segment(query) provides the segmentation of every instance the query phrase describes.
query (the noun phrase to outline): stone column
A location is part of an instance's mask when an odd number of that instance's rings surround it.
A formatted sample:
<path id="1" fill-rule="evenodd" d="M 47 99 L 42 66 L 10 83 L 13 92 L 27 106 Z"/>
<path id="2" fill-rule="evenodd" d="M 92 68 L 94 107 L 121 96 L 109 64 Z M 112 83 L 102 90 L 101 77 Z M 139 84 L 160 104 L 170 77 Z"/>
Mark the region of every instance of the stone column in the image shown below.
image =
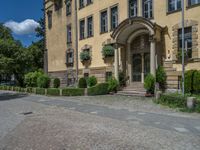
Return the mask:
<path id="1" fill-rule="evenodd" d="M 150 73 L 155 76 L 156 74 L 156 60 L 155 56 L 156 52 L 156 44 L 154 43 L 156 43 L 155 39 L 151 39 L 150 42 Z"/>
<path id="2" fill-rule="evenodd" d="M 114 75 L 117 80 L 119 80 L 119 48 L 117 48 L 115 49 L 114 60 Z"/>
<path id="3" fill-rule="evenodd" d="M 144 83 L 144 53 L 141 54 L 142 58 L 142 71 L 141 75 L 142 79 L 142 83 Z"/>
<path id="4" fill-rule="evenodd" d="M 127 59 L 126 57 L 127 61 L 127 73 L 128 71 L 127 75 L 128 73 L 130 84 L 132 81 L 132 62 L 130 61 L 132 61 L 131 57 L 132 59 L 131 50 L 131 45 L 132 44 L 128 43 L 127 48 Z"/>

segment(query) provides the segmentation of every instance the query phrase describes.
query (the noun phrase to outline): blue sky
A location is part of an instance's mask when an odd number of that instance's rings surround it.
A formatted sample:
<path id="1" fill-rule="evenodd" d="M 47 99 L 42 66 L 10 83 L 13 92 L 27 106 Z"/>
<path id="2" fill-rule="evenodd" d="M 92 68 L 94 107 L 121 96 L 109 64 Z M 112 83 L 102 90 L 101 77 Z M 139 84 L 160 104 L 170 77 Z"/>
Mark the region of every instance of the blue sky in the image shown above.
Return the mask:
<path id="1" fill-rule="evenodd" d="M 38 26 L 37 22 L 42 16 L 43 18 L 43 13 L 41 10 L 43 7 L 43 0 L 1 0 L 0 11 L 0 22 L 4 24 L 12 30 L 13 32 L 14 37 L 19 40 L 26 46 L 30 45 L 32 42 L 38 40 L 35 36 L 34 30 L 36 26 Z"/>

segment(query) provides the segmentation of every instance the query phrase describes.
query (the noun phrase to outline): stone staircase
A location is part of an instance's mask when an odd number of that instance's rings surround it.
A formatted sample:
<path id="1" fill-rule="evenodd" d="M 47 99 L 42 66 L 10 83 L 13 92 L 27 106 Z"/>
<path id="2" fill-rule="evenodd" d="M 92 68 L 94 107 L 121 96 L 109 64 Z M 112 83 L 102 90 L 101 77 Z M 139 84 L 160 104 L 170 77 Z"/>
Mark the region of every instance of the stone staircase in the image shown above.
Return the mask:
<path id="1" fill-rule="evenodd" d="M 121 91 L 118 91 L 117 95 L 131 96 L 135 96 L 144 97 L 146 93 L 146 89 L 145 91 L 144 86 L 141 82 L 133 82 L 135 83 L 130 83 L 132 84 L 126 87 Z"/>
<path id="2" fill-rule="evenodd" d="M 174 67 L 173 69 L 173 62 L 171 61 L 165 61 L 163 65 L 167 75 L 167 89 L 178 89 L 179 85 L 179 76 L 181 76 L 181 72 L 177 71 Z"/>

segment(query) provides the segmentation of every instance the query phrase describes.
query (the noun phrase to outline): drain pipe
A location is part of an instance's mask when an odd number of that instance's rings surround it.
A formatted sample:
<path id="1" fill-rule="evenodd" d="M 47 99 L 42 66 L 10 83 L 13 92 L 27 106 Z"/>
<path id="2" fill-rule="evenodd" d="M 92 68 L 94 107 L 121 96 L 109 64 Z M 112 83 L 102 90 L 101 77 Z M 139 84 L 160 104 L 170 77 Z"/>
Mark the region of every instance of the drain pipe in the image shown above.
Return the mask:
<path id="1" fill-rule="evenodd" d="M 76 83 L 78 83 L 79 68 L 78 65 L 78 15 L 77 4 L 77 0 L 75 0 L 75 27 L 76 31 L 75 29 L 76 35 L 75 34 L 76 38 L 76 47 L 75 45 L 76 51 Z"/>

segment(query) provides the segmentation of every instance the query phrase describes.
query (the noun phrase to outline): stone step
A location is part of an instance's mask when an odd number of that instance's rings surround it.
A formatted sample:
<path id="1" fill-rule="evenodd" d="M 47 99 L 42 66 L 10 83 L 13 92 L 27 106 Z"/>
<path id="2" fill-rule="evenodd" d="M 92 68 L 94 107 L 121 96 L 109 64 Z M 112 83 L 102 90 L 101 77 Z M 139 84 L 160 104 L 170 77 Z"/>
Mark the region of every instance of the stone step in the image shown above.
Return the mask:
<path id="1" fill-rule="evenodd" d="M 169 71 L 171 72 L 166 72 L 166 75 L 169 76 L 177 76 L 181 75 L 181 73 L 177 71 Z"/>
<path id="2" fill-rule="evenodd" d="M 118 90 L 117 95 L 130 96 L 137 96 L 144 97 L 146 93 L 147 92 L 133 91 L 119 91 Z"/>
<path id="3" fill-rule="evenodd" d="M 167 76 L 167 81 L 178 81 L 178 76 Z"/>
<path id="4" fill-rule="evenodd" d="M 173 71 L 176 71 L 176 69 L 174 68 L 165 68 L 163 69 L 167 72 Z"/>
<path id="5" fill-rule="evenodd" d="M 164 62 L 163 66 L 165 67 L 163 68 L 172 68 L 173 67 L 173 63 L 171 62 Z"/>

